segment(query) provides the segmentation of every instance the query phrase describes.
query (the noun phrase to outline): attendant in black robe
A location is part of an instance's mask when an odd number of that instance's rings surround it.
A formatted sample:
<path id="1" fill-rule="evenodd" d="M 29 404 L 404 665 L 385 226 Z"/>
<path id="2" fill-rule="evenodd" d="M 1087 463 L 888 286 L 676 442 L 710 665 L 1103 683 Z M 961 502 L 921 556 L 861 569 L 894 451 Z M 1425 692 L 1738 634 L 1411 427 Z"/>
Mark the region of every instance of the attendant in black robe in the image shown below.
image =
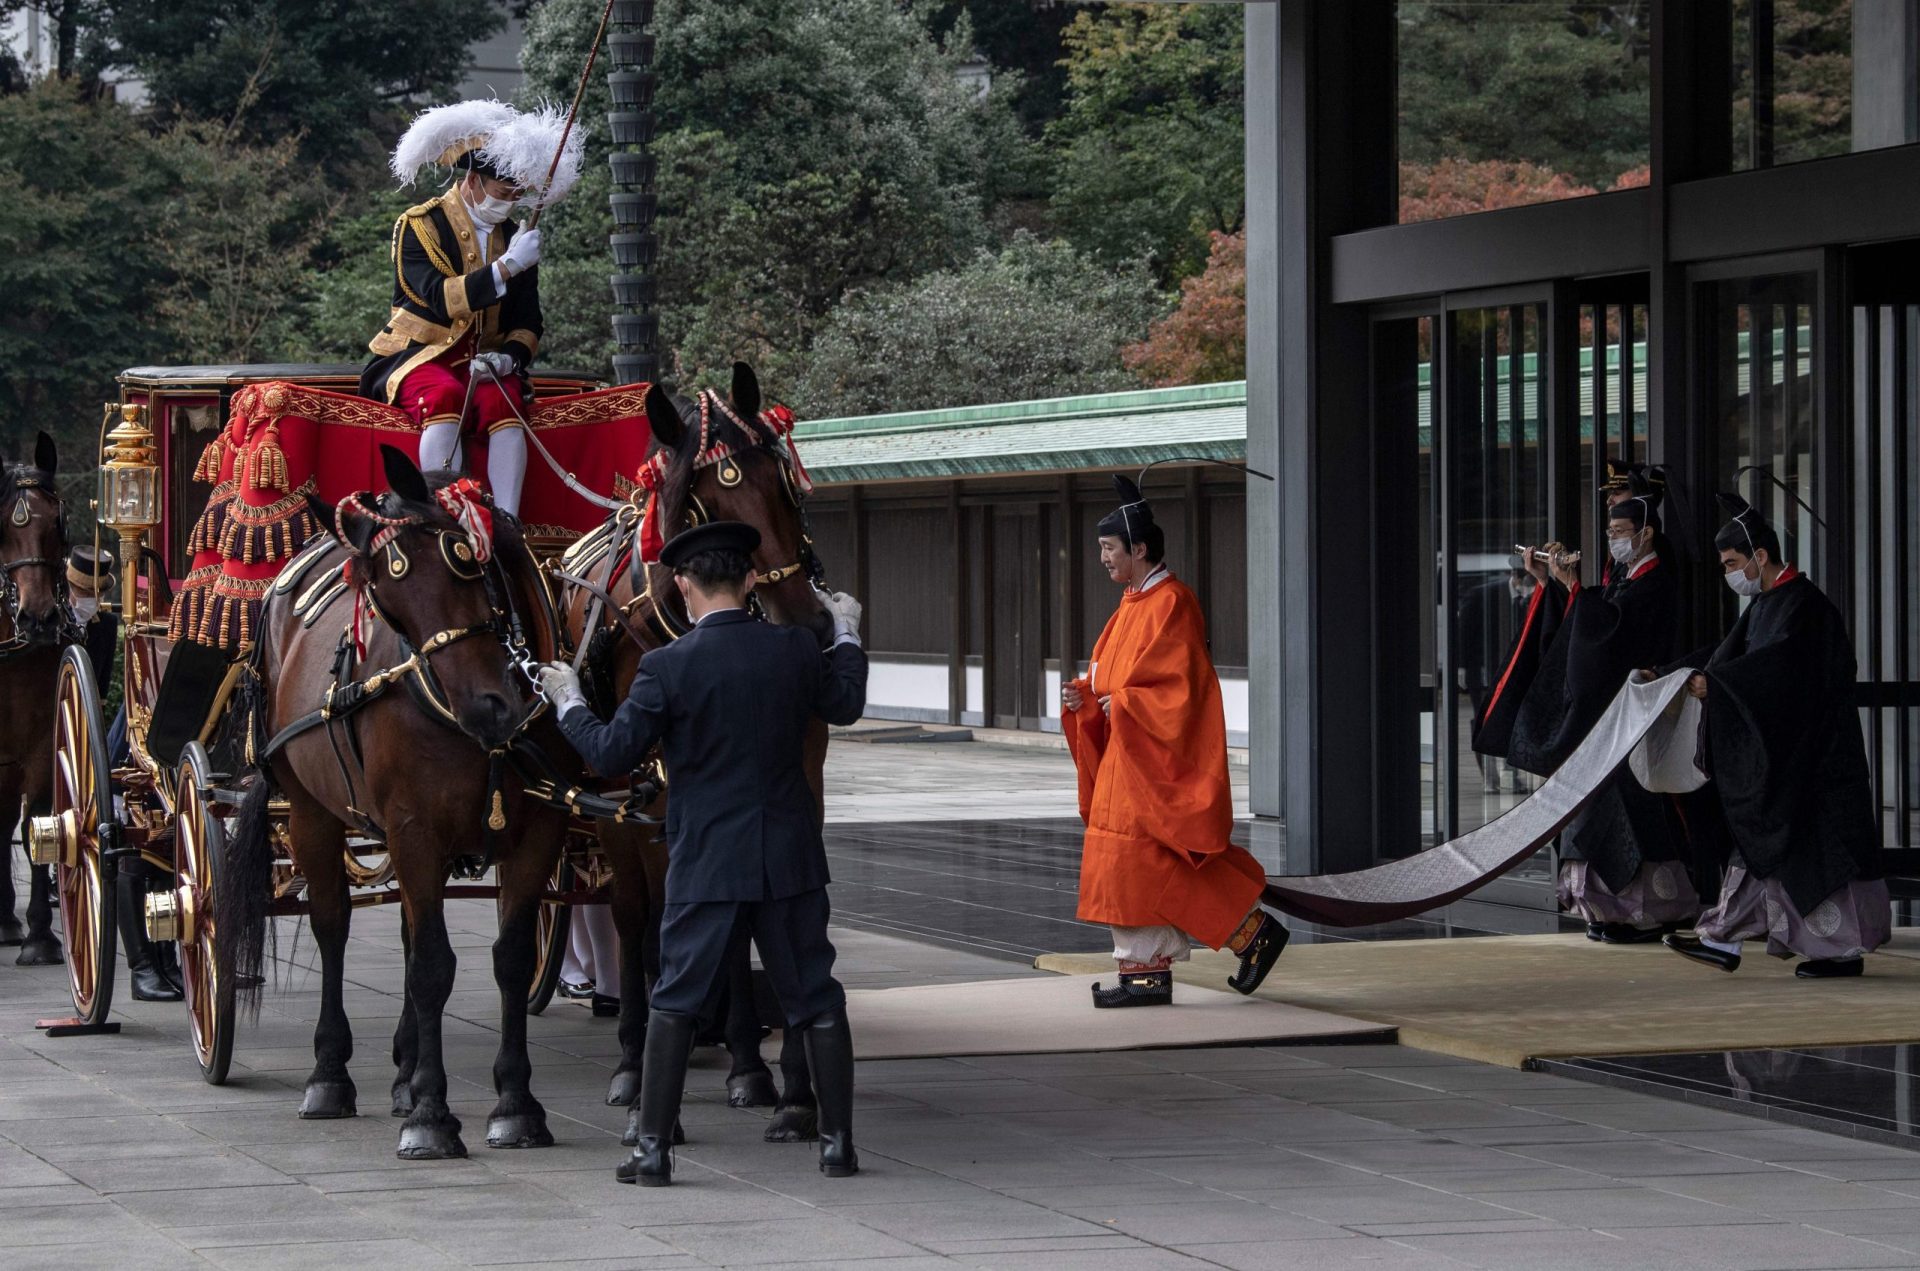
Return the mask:
<path id="1" fill-rule="evenodd" d="M 1728 972 L 1738 968 L 1742 940 L 1765 937 L 1771 955 L 1804 957 L 1795 974 L 1809 979 L 1860 975 L 1864 956 L 1891 937 L 1890 896 L 1878 872 L 1879 833 L 1855 692 L 1856 661 L 1842 615 L 1815 585 L 1782 559 L 1778 537 L 1761 515 L 1736 496 L 1721 495 L 1731 518 L 1715 538 L 1728 585 L 1749 602 L 1725 641 L 1677 664 L 1697 668 L 1688 689 L 1704 703 L 1698 765 L 1711 776 L 1733 850 L 1719 902 L 1695 923 L 1696 937 L 1668 936 L 1668 948 Z"/>
<path id="2" fill-rule="evenodd" d="M 1518 693 L 1502 738 L 1506 757 L 1515 767 L 1542 775 L 1553 773 L 1583 740 L 1635 670 L 1669 658 L 1677 631 L 1678 591 L 1673 566 L 1661 558 L 1657 497 L 1643 478 L 1635 474 L 1627 494 L 1608 508 L 1609 580 L 1599 588 L 1583 588 L 1573 565 L 1558 544 L 1548 545 L 1549 562 L 1534 562 L 1548 595 L 1531 624 L 1539 629 L 1530 672 L 1516 685 L 1526 650 L 1516 648 L 1507 691 Z M 1700 903 L 1687 869 L 1685 823 L 1672 797 L 1645 791 L 1625 769 L 1615 773 L 1583 807 L 1561 836 L 1559 893 L 1562 903 L 1587 921 L 1589 938 L 1610 943 L 1635 943 L 1655 939 L 1697 914 Z M 1491 745 L 1498 734 L 1483 728 L 1481 739 Z"/>

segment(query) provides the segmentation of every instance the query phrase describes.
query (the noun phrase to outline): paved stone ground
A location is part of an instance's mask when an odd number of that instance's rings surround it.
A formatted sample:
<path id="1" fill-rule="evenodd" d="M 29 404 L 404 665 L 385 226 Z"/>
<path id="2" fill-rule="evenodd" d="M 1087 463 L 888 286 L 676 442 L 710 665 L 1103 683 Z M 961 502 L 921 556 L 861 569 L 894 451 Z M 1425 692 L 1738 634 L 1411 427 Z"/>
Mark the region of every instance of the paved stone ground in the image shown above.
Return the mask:
<path id="1" fill-rule="evenodd" d="M 44 1039 L 30 1023 L 66 1008 L 63 973 L 0 965 L 0 1268 L 99 1268 L 557 1265 L 670 1269 L 713 1266 L 1095 1268 L 1112 1271 L 1164 1268 L 1748 1268 L 1920 1267 L 1920 1155 L 1629 1093 L 1390 1047 L 1201 1050 L 876 1062 L 861 1066 L 858 1123 L 864 1170 L 855 1180 L 822 1179 L 807 1147 L 760 1143 L 761 1114 L 725 1108 L 717 1053 L 703 1050 L 691 1082 L 677 1186 L 646 1192 L 612 1182 L 623 1112 L 600 1103 L 616 1049 L 611 1025 L 566 1002 L 532 1022 L 537 1084 L 560 1144 L 544 1151 L 491 1152 L 483 1147 L 493 1045 L 489 907 L 468 901 L 452 908 L 461 969 L 446 1028 L 454 1101 L 475 1155 L 466 1161 L 404 1164 L 393 1157 L 398 1125 L 382 1114 L 400 958 L 393 910 L 357 914 L 347 1003 L 358 1031 L 363 1118 L 315 1123 L 295 1118 L 317 996 L 301 950 L 236 1048 L 235 1082 L 217 1090 L 198 1080 L 180 1006 L 127 1003 L 119 1037 Z M 842 929 L 842 975 L 854 987 L 1023 974 L 1019 966 Z M 834 761 L 858 780 L 863 747 L 844 747 Z"/>

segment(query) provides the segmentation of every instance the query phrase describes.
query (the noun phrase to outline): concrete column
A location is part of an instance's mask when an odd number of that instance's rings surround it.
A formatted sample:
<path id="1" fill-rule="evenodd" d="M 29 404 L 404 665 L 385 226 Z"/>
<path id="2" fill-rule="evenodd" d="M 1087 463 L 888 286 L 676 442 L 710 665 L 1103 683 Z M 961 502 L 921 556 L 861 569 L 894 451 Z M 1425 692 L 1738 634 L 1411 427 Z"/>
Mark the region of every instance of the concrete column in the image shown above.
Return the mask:
<path id="1" fill-rule="evenodd" d="M 1853 54 L 1852 148 L 1857 151 L 1896 146 L 1920 140 L 1920 14 L 1912 0 L 1853 0 Z"/>
<path id="2" fill-rule="evenodd" d="M 1252 4 L 1245 11 L 1245 147 L 1247 250 L 1247 460 L 1249 467 L 1284 477 L 1287 466 L 1280 455 L 1279 394 L 1280 352 L 1279 299 L 1280 279 L 1279 26 L 1277 5 Z M 1281 535 L 1281 483 L 1248 478 L 1246 494 L 1248 625 L 1250 802 L 1255 816 L 1280 819 L 1285 815 L 1282 732 L 1285 661 L 1282 648 Z"/>

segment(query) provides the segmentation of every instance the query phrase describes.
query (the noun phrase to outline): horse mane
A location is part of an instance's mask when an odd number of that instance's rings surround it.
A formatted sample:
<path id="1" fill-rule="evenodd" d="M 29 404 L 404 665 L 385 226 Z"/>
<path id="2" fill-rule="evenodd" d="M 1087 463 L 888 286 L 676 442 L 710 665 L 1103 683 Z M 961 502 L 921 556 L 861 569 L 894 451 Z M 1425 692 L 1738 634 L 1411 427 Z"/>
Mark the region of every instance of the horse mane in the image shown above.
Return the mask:
<path id="1" fill-rule="evenodd" d="M 5 500 L 15 494 L 19 483 L 23 478 L 43 486 L 53 486 L 54 474 L 26 462 L 0 462 L 0 500 Z"/>

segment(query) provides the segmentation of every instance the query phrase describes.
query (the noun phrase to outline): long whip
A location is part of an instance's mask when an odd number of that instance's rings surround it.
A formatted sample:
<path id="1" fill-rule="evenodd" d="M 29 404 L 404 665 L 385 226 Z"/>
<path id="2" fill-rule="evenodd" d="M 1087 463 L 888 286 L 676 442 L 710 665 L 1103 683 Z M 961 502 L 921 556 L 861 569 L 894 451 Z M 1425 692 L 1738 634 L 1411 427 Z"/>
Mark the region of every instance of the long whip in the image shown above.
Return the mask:
<path id="1" fill-rule="evenodd" d="M 597 54 L 608 24 L 614 0 L 607 0 L 592 42 L 557 146 L 543 186 L 543 191 L 550 190 L 584 95 L 585 90 L 597 58 Z M 545 208 L 544 203 L 535 209 L 526 228 L 535 228 Z"/>

